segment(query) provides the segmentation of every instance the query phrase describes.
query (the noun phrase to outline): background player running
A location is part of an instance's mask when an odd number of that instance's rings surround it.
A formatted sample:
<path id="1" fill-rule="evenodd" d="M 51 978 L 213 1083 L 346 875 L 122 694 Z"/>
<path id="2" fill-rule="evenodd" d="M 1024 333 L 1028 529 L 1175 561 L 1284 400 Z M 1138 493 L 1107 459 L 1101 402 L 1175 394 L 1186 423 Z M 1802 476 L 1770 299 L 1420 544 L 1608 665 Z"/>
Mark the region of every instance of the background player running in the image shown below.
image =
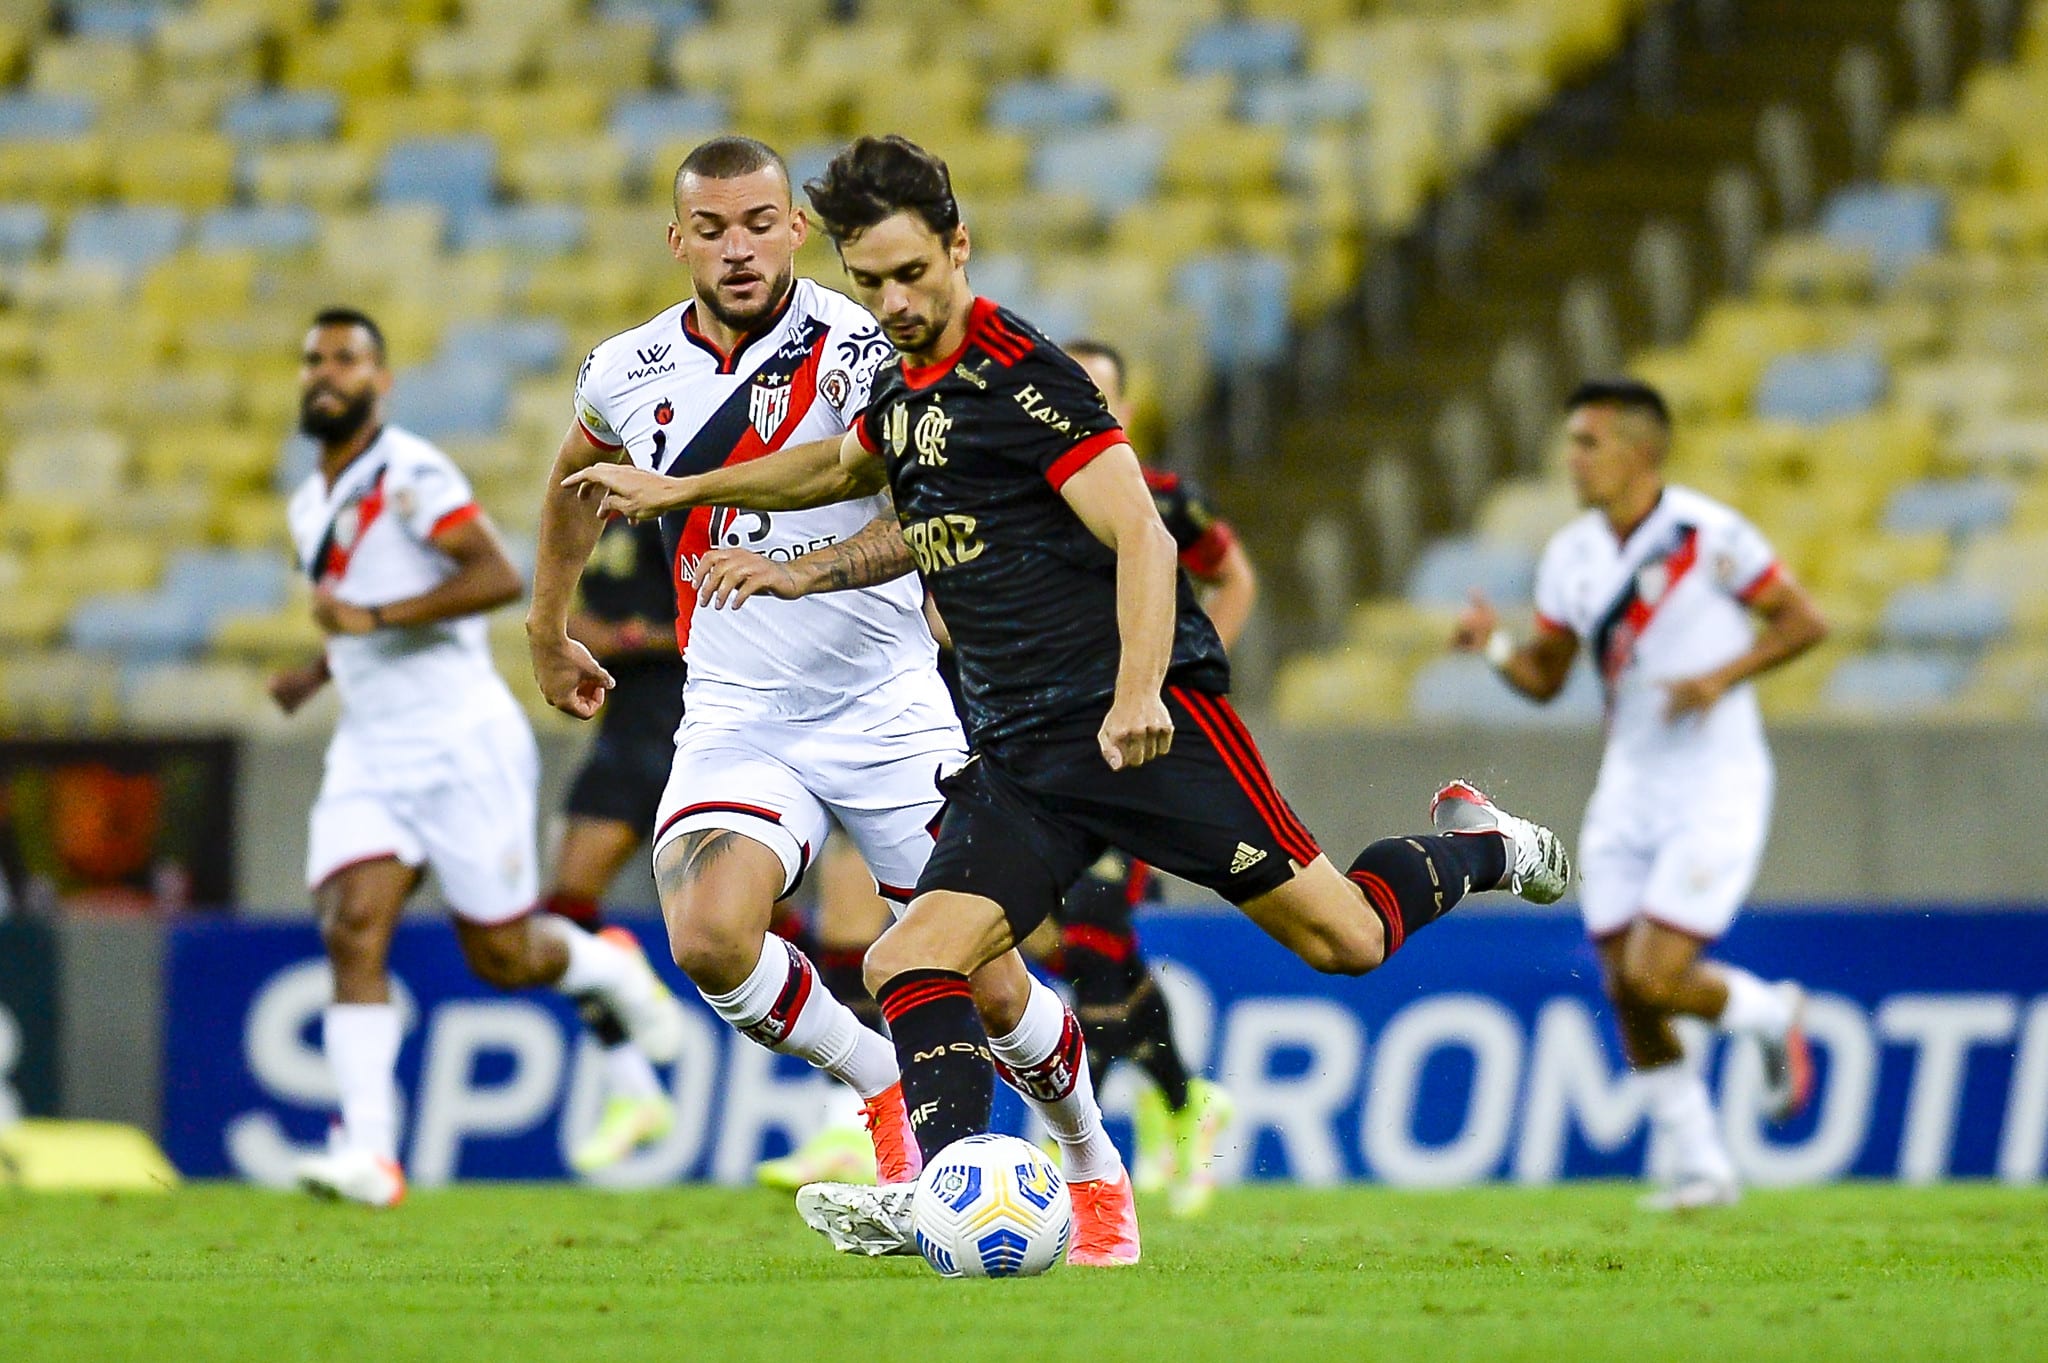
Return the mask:
<path id="1" fill-rule="evenodd" d="M 1214 1197 L 1212 1163 L 1217 1141 L 1231 1117 L 1231 1103 L 1220 1085 L 1191 1075 L 1175 1041 L 1168 999 L 1141 952 L 1133 920 L 1135 910 L 1153 894 L 1158 880 L 1145 864 L 1110 851 L 1067 891 L 1056 914 L 1057 945 L 1043 960 L 1071 984 L 1099 1089 L 1111 1065 L 1128 1058 L 1153 1081 L 1140 1088 L 1134 1109 L 1136 1152 L 1131 1175 L 1140 1192 L 1166 1191 L 1175 1214 L 1199 1214 Z M 1178 474 L 1145 465 L 1143 477 L 1225 651 L 1234 647 L 1256 601 L 1258 579 L 1232 528 L 1210 510 L 1192 483 Z M 1111 416 L 1127 431 L 1132 426 L 1125 361 L 1115 347 L 1082 338 L 1062 346 L 1096 385 Z"/>
<path id="2" fill-rule="evenodd" d="M 568 792 L 552 884 L 542 900 L 543 909 L 594 933 L 618 936 L 627 930 L 602 922 L 601 899 L 630 856 L 648 838 L 669 772 L 674 735 L 681 718 L 685 671 L 674 642 L 675 598 L 659 526 L 616 519 L 606 526 L 580 580 L 578 605 L 570 617 L 569 633 L 608 669 L 615 683 L 596 735 Z M 674 1107 L 652 1067 L 600 996 L 586 994 L 576 1000 L 583 1019 L 605 1052 L 606 1099 L 597 1127 L 570 1153 L 569 1162 L 578 1172 L 593 1173 L 664 1137 L 674 1125 Z"/>
<path id="3" fill-rule="evenodd" d="M 1694 1017 L 1760 1043 L 1772 1109 L 1782 1119 L 1805 1105 L 1812 1071 L 1799 1021 L 1802 993 L 1790 980 L 1769 986 L 1745 970 L 1700 958 L 1702 949 L 1726 931 L 1756 875 L 1769 822 L 1774 773 L 1751 680 L 1813 647 L 1827 632 L 1821 613 L 1758 532 L 1731 509 L 1663 479 L 1671 422 L 1660 394 L 1635 381 L 1584 384 L 1569 399 L 1567 462 L 1585 512 L 1553 537 L 1538 566 L 1536 637 L 1517 646 L 1479 595 L 1458 622 L 1454 646 L 1484 652 L 1510 686 L 1544 702 L 1560 692 L 1582 644 L 1591 649 L 1607 690 L 1607 746 L 1581 834 L 1582 914 L 1599 955 L 1627 1055 L 1651 1115 L 1653 1175 L 1661 1185 L 1644 1205 L 1665 1210 L 1730 1202 L 1737 1197 L 1735 1170 L 1719 1135 L 1697 1057 L 1689 1064 L 1672 1019 Z"/>
<path id="4" fill-rule="evenodd" d="M 887 500 L 872 488 L 864 499 L 789 512 L 703 508 L 663 519 L 689 669 L 684 716 L 655 834 L 655 873 L 675 958 L 716 1012 L 762 1045 L 802 1057 L 852 1087 L 865 1101 L 881 1177 L 903 1182 L 919 1167 L 891 1046 L 821 987 L 809 956 L 768 931 L 776 902 L 794 889 L 832 820 L 846 830 L 886 893 L 906 900 L 931 853 L 940 800 L 933 780 L 965 756 L 960 726 L 933 664 L 935 647 L 915 580 L 884 581 L 863 591 L 768 602 L 746 615 L 699 607 L 699 580 L 735 551 L 806 576 L 857 567 L 887 522 Z M 807 232 L 779 156 L 759 141 L 724 137 L 697 147 L 678 169 L 671 251 L 690 268 L 690 298 L 599 346 L 585 365 L 543 513 L 529 635 L 542 694 L 569 713 L 590 718 L 614 681 L 565 631 L 568 597 L 596 537 L 598 498 L 579 496 L 580 485 L 601 478 L 746 466 L 789 441 L 842 436 L 890 349 L 870 315 L 841 295 L 794 276 L 793 259 Z M 1123 1223 L 1089 1201 L 1089 1188 L 1127 1185 L 1120 1158 L 1103 1129 L 1085 1067 L 1079 1025 L 1012 952 L 975 977 L 982 1011 L 998 1034 L 991 1046 L 1060 1142 L 1078 1207 L 1073 1262 L 1097 1262 Z"/>
<path id="5" fill-rule="evenodd" d="M 867 976 L 892 1030 L 919 1144 L 927 1157 L 988 1125 L 993 1079 L 967 976 L 1026 936 L 1053 911 L 1064 888 L 1111 846 L 1219 893 L 1318 970 L 1363 974 L 1474 889 L 1512 888 L 1544 903 L 1562 896 L 1570 866 L 1555 836 L 1457 786 L 1439 796 L 1470 815 L 1454 833 L 1377 841 L 1339 874 L 1281 798 L 1226 697 L 1229 669 L 1213 627 L 1197 606 L 1131 448 L 1084 372 L 1020 318 L 973 294 L 965 272 L 971 248 L 943 162 L 903 138 L 859 138 L 807 189 L 858 294 L 880 320 L 903 361 L 877 377 L 869 405 L 847 437 L 683 479 L 602 466 L 571 480 L 608 488 L 607 505 L 637 517 L 701 503 L 776 508 L 822 505 L 892 487 L 907 554 L 876 570 L 917 566 L 954 640 L 976 758 L 941 784 L 948 800 L 937 843 L 908 912 L 868 952 Z M 798 1197 L 807 1220 L 838 1242 L 861 1235 L 907 1236 L 909 1190 L 826 1187 Z"/>
<path id="6" fill-rule="evenodd" d="M 300 376 L 301 428 L 320 443 L 320 466 L 293 495 L 287 511 L 299 563 L 315 584 L 314 616 L 329 637 L 320 659 L 271 678 L 270 694 L 290 714 L 332 679 L 343 705 L 310 821 L 308 875 L 333 976 L 334 1001 L 323 1017 L 323 1046 L 337 1085 L 341 1117 L 327 1153 L 302 1160 L 296 1176 L 311 1191 L 387 1207 L 403 1198 L 393 1077 L 402 1032 L 387 980 L 387 949 L 403 904 L 430 866 L 451 908 L 463 953 L 479 978 L 504 989 L 545 985 L 601 999 L 651 1056 L 672 1060 L 682 1041 L 684 1017 L 636 947 L 596 937 L 535 908 L 538 756 L 528 723 L 490 662 L 483 613 L 517 598 L 521 580 L 460 471 L 439 450 L 383 419 L 391 379 L 378 326 L 361 312 L 336 308 L 319 313 L 305 340 Z"/>

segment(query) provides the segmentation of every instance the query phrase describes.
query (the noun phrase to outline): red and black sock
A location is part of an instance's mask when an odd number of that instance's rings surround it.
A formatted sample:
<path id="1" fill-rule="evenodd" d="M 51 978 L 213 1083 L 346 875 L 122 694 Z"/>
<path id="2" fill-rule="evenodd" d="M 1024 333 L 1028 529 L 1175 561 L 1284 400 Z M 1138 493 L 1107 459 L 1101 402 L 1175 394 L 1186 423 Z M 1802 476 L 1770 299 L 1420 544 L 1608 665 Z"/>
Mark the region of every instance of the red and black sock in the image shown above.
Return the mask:
<path id="1" fill-rule="evenodd" d="M 1060 973 L 1073 987 L 1074 1012 L 1082 1025 L 1091 1075 L 1098 1089 L 1111 1066 L 1129 1053 L 1131 1045 L 1127 1001 L 1141 976 L 1132 969 L 1136 946 L 1135 935 L 1091 924 L 1069 924 L 1062 931 Z"/>
<path id="2" fill-rule="evenodd" d="M 600 902 L 596 897 L 558 892 L 549 893 L 540 904 L 540 911 L 567 919 L 585 931 L 594 934 L 604 926 Z"/>
<path id="3" fill-rule="evenodd" d="M 929 1162 L 954 1141 L 988 1130 L 996 1078 L 986 1034 L 975 1009 L 967 977 L 951 970 L 919 969 L 898 973 L 876 992 L 896 1048 L 905 1103 L 924 1159 Z"/>
<path id="4" fill-rule="evenodd" d="M 1449 912 L 1467 893 L 1495 889 L 1507 875 L 1506 839 L 1495 832 L 1389 838 L 1375 842 L 1361 852 L 1346 874 L 1359 886 L 1385 929 L 1386 955 L 1390 957 L 1410 935 Z"/>
<path id="5" fill-rule="evenodd" d="M 863 974 L 865 948 L 820 948 L 812 953 L 819 978 L 831 994 L 851 1011 L 862 1024 L 879 1033 L 883 1032 L 881 1011 L 866 987 Z"/>

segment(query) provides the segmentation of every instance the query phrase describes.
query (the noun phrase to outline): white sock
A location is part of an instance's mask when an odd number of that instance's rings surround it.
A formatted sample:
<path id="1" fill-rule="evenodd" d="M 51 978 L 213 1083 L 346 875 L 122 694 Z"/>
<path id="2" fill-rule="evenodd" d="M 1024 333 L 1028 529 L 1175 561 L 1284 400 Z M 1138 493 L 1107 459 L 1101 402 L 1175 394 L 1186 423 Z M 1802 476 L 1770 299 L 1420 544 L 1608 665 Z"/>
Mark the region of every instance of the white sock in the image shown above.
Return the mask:
<path id="1" fill-rule="evenodd" d="M 594 994 L 608 998 L 644 985 L 644 977 L 634 953 L 590 933 L 568 920 L 555 915 L 539 914 L 532 919 L 537 929 L 549 933 L 562 943 L 567 956 L 567 964 L 562 975 L 553 984 L 564 995 Z"/>
<path id="2" fill-rule="evenodd" d="M 1061 1150 L 1064 1175 L 1070 1183 L 1113 1179 L 1124 1171 L 1121 1157 L 1106 1133 L 1092 1087 L 1078 1022 L 1049 987 L 1033 978 L 1031 995 L 1017 1027 L 1006 1036 L 989 1040 L 992 1054 L 1010 1073 L 1004 1076 L 1038 1113 Z"/>
<path id="3" fill-rule="evenodd" d="M 654 1067 L 637 1045 L 629 1041 L 603 1050 L 608 1095 L 642 1100 L 663 1096 L 664 1091 Z"/>
<path id="4" fill-rule="evenodd" d="M 396 1159 L 398 1118 L 394 1074 L 401 1038 L 399 1011 L 394 1004 L 336 1004 L 330 1005 L 323 1014 L 323 1049 L 336 1080 L 344 1133 L 349 1143 L 388 1159 Z"/>
<path id="5" fill-rule="evenodd" d="M 1635 1073 L 1635 1080 L 1643 1089 L 1651 1122 L 1653 1144 L 1662 1146 L 1661 1173 L 1676 1178 L 1702 1176 L 1732 1182 L 1736 1176 L 1732 1162 L 1722 1142 L 1703 1077 L 1681 1060 Z"/>
<path id="6" fill-rule="evenodd" d="M 1728 993 L 1727 1002 L 1717 1024 L 1723 1031 L 1756 1035 L 1771 1040 L 1783 1039 L 1792 1023 L 1792 1007 L 1784 992 L 1739 967 L 1720 965 Z"/>
<path id="7" fill-rule="evenodd" d="M 798 1055 L 850 1087 L 863 1099 L 871 1098 L 899 1080 L 894 1046 L 861 1022 L 824 987 L 811 962 L 796 948 L 779 937 L 765 937 L 762 953 L 745 983 L 724 995 L 703 994 L 706 1004 L 745 1035 L 779 1053 Z M 792 990 L 792 972 L 800 972 L 803 977 Z"/>

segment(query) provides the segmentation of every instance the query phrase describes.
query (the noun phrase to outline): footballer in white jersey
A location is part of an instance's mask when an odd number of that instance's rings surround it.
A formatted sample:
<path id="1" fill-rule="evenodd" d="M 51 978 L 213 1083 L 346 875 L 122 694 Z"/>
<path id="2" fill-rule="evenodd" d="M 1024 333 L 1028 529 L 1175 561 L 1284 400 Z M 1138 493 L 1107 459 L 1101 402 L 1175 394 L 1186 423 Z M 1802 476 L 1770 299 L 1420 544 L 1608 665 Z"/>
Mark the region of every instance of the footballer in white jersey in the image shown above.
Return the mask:
<path id="1" fill-rule="evenodd" d="M 1484 653 L 1510 685 L 1541 702 L 1557 695 L 1582 647 L 1600 674 L 1606 695 L 1607 743 L 1581 837 L 1582 915 L 1598 949 L 1624 1043 L 1652 1122 L 1653 1207 L 1687 1207 L 1733 1200 L 1736 1176 L 1713 1122 L 1705 1085 L 1671 1025 L 1675 1018 L 1698 1018 L 1760 1044 L 1776 1114 L 1788 1118 L 1806 1104 L 1812 1071 L 1799 1021 L 1803 995 L 1790 980 L 1769 985 L 1740 968 L 1702 958 L 1702 949 L 1726 932 L 1755 878 L 1768 827 L 1774 776 L 1752 679 L 1811 648 L 1827 631 L 1818 609 L 1755 529 L 1734 510 L 1662 477 L 1671 424 L 1662 396 L 1639 382 L 1584 384 L 1569 400 L 1568 465 L 1586 511 L 1555 534 L 1541 559 L 1535 584 L 1536 636 L 1518 646 L 1487 602 L 1477 597 L 1459 622 L 1455 646 Z"/>
<path id="2" fill-rule="evenodd" d="M 881 496 L 806 510 L 699 508 L 662 518 L 680 603 L 677 631 L 689 674 L 672 778 L 655 827 L 655 875 L 676 959 L 714 1010 L 756 1043 L 809 1060 L 860 1095 L 880 1181 L 907 1184 L 920 1167 L 892 1046 L 827 989 L 808 955 L 768 931 L 775 904 L 794 889 L 833 821 L 845 830 L 887 898 L 907 902 L 929 856 L 943 803 L 936 781 L 965 760 L 964 735 L 937 669 L 920 586 L 910 579 L 811 597 L 802 587 L 901 538 L 889 498 Z M 779 154 L 754 139 L 721 136 L 693 150 L 677 173 L 670 251 L 690 271 L 690 297 L 648 322 L 599 344 L 584 367 L 542 515 L 529 632 L 536 677 L 549 702 L 580 719 L 596 715 L 613 680 L 565 631 L 571 597 L 612 496 L 592 475 L 655 477 L 708 471 L 843 434 L 867 403 L 871 379 L 895 352 L 870 314 L 841 295 L 794 275 L 793 258 L 809 230 Z M 1041 1076 L 1067 1073 L 1081 1054 L 1078 1024 L 1012 951 L 975 976 L 972 993 L 990 1037 L 1069 1154 L 1069 1177 L 1095 1178 L 1121 1167 L 1087 1085 L 1047 1087 Z M 737 559 L 764 570 L 747 590 L 700 603 L 719 567 Z"/>
<path id="3" fill-rule="evenodd" d="M 314 617 L 328 637 L 320 658 L 272 677 L 271 695 L 290 714 L 331 679 L 341 698 L 341 712 L 310 821 L 308 875 L 333 976 L 334 1002 L 324 1015 L 323 1045 L 334 1074 L 341 1115 L 328 1151 L 303 1158 L 295 1176 L 313 1192 L 388 1207 L 405 1193 L 392 1088 L 401 1024 L 385 975 L 389 943 L 403 904 L 430 868 L 456 917 L 457 936 L 475 973 L 501 989 L 548 985 L 602 1000 L 657 1059 L 672 1059 L 682 1040 L 683 1015 L 634 946 L 584 933 L 561 919 L 532 913 L 537 892 L 535 827 L 538 757 L 530 727 L 489 659 L 483 614 L 518 597 L 521 580 L 458 468 L 429 443 L 386 422 L 383 409 L 390 382 L 381 332 L 362 312 L 336 308 L 318 315 L 306 339 L 300 377 L 302 430 L 321 445 L 320 465 L 292 497 L 287 513 L 299 565 L 314 584 Z"/>

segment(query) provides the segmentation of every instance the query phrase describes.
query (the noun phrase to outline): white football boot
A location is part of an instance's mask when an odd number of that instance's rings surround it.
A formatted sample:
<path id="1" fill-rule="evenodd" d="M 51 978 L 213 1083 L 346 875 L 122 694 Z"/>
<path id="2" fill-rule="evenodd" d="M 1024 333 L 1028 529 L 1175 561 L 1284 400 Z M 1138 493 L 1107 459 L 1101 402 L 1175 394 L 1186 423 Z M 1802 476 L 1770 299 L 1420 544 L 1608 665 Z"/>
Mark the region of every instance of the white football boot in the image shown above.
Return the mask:
<path id="1" fill-rule="evenodd" d="M 1795 982 L 1786 979 L 1772 986 L 1787 1002 L 1792 1020 L 1783 1037 L 1758 1037 L 1764 1081 L 1763 1107 L 1773 1121 L 1786 1122 L 1800 1115 L 1810 1103 L 1814 1087 L 1814 1067 L 1810 1045 L 1803 1026 L 1806 996 L 1804 990 Z"/>
<path id="2" fill-rule="evenodd" d="M 1534 904 L 1551 904 L 1562 898 L 1572 879 L 1573 865 L 1561 839 L 1550 829 L 1503 811 L 1470 782 L 1460 780 L 1449 783 L 1437 792 L 1431 803 L 1431 820 L 1438 833 L 1461 833 L 1498 832 L 1507 839 L 1509 854 L 1508 876 L 1501 887 Z"/>
<path id="3" fill-rule="evenodd" d="M 1682 1176 L 1640 1197 L 1637 1204 L 1642 1211 L 1663 1213 L 1692 1211 L 1737 1204 L 1740 1199 L 1740 1187 L 1734 1179 L 1702 1174 Z"/>
<path id="4" fill-rule="evenodd" d="M 337 1144 L 327 1152 L 302 1158 L 294 1169 L 295 1183 L 304 1191 L 329 1200 L 344 1200 L 381 1208 L 396 1207 L 406 1194 L 406 1182 L 401 1168 L 396 1162 L 359 1147 Z"/>
<path id="5" fill-rule="evenodd" d="M 912 1211 L 915 1182 L 878 1186 L 837 1183 L 812 1183 L 800 1188 L 796 1196 L 797 1209 L 805 1223 L 826 1237 L 836 1251 L 876 1257 L 916 1253 Z"/>

